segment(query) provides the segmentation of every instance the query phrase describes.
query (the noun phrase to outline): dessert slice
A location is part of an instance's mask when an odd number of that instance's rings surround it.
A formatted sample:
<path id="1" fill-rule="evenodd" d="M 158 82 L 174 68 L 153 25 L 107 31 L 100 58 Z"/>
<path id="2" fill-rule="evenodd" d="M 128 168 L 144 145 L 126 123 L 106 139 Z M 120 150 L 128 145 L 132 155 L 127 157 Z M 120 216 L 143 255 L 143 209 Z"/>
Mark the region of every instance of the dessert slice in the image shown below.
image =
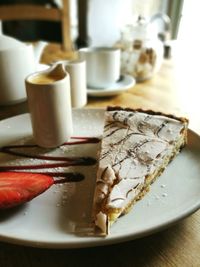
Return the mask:
<path id="1" fill-rule="evenodd" d="M 132 205 L 144 195 L 149 189 L 150 185 L 164 170 L 169 163 L 186 143 L 187 139 L 187 132 L 188 120 L 184 118 L 178 118 L 174 116 L 151 111 L 136 110 L 130 109 L 124 109 L 120 107 L 109 107 L 105 114 L 105 123 L 100 153 L 93 207 L 93 217 L 96 228 L 104 235 L 108 235 L 110 226 L 116 221 L 118 217 L 128 212 Z"/>

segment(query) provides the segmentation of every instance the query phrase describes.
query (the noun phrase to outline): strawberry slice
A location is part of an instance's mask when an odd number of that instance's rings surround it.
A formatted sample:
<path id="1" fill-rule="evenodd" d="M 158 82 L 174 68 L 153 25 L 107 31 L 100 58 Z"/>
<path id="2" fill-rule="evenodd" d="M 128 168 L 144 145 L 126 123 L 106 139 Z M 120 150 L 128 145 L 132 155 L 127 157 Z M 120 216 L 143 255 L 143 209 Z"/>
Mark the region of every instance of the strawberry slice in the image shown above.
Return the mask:
<path id="1" fill-rule="evenodd" d="M 32 199 L 48 189 L 50 186 L 54 184 L 54 179 L 50 176 L 42 174 L 31 173 L 19 172 L 0 172 L 0 209 L 4 209 L 13 207 L 31 200 Z"/>

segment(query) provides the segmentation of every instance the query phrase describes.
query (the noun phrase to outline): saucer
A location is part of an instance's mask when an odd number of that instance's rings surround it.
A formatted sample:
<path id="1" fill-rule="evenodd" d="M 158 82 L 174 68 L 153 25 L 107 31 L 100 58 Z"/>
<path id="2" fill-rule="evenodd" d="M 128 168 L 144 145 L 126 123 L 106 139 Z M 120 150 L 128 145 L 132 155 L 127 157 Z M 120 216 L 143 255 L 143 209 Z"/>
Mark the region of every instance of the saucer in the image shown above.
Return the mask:
<path id="1" fill-rule="evenodd" d="M 127 90 L 134 86 L 136 82 L 134 78 L 132 76 L 128 75 L 121 75 L 120 79 L 115 83 L 112 85 L 106 88 L 98 88 L 100 89 L 94 88 L 87 88 L 87 94 L 90 96 L 98 97 L 111 96 L 116 95 L 122 93 Z"/>

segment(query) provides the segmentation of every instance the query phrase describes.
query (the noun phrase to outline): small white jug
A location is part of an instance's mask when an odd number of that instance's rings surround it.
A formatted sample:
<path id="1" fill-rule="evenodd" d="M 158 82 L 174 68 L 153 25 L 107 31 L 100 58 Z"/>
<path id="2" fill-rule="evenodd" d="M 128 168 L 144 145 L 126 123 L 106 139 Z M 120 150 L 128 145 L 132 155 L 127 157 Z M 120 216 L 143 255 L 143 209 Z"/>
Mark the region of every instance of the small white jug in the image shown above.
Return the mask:
<path id="1" fill-rule="evenodd" d="M 73 131 L 72 122 L 72 110 L 71 106 L 70 83 L 69 74 L 65 70 L 62 64 L 57 64 L 46 70 L 42 71 L 29 75 L 26 79 L 26 86 L 28 101 L 29 109 L 31 117 L 32 126 L 33 132 L 33 137 L 37 145 L 47 148 L 53 148 L 59 146 L 68 140 L 71 136 Z"/>

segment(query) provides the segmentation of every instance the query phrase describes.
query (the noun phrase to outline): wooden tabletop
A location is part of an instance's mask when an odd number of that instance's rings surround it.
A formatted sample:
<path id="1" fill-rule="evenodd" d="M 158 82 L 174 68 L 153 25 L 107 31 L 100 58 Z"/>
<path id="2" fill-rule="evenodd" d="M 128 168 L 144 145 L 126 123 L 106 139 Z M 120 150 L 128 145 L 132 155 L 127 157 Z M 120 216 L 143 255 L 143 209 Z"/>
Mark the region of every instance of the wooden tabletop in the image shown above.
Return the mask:
<path id="1" fill-rule="evenodd" d="M 78 249 L 69 249 L 55 250 L 32 248 L 9 244 L 0 242 L 0 266 L 5 267 L 46 266 L 50 267 L 55 266 L 59 267 L 70 266 L 124 266 L 146 266 L 150 267 L 195 266 L 200 266 L 200 210 L 192 215 L 167 229 L 144 238 L 123 243 L 101 247 Z M 108 105 L 117 105 L 136 108 L 151 109 L 188 117 L 190 121 L 190 127 L 200 134 L 199 104 L 198 93 L 198 69 L 193 68 L 191 72 L 191 67 L 187 61 L 176 56 L 169 60 L 164 60 L 163 64 L 159 72 L 150 80 L 138 84 L 126 92 L 112 97 L 94 98 L 88 98 L 88 102 L 87 107 L 105 107 Z M 73 53 L 65 53 L 61 51 L 59 46 L 55 44 L 47 47 L 42 57 L 42 63 L 49 63 L 57 59 L 66 59 L 75 57 Z M 27 102 L 16 104 L 16 105 L 0 107 L 0 119 L 4 119 L 16 115 L 28 112 Z"/>

